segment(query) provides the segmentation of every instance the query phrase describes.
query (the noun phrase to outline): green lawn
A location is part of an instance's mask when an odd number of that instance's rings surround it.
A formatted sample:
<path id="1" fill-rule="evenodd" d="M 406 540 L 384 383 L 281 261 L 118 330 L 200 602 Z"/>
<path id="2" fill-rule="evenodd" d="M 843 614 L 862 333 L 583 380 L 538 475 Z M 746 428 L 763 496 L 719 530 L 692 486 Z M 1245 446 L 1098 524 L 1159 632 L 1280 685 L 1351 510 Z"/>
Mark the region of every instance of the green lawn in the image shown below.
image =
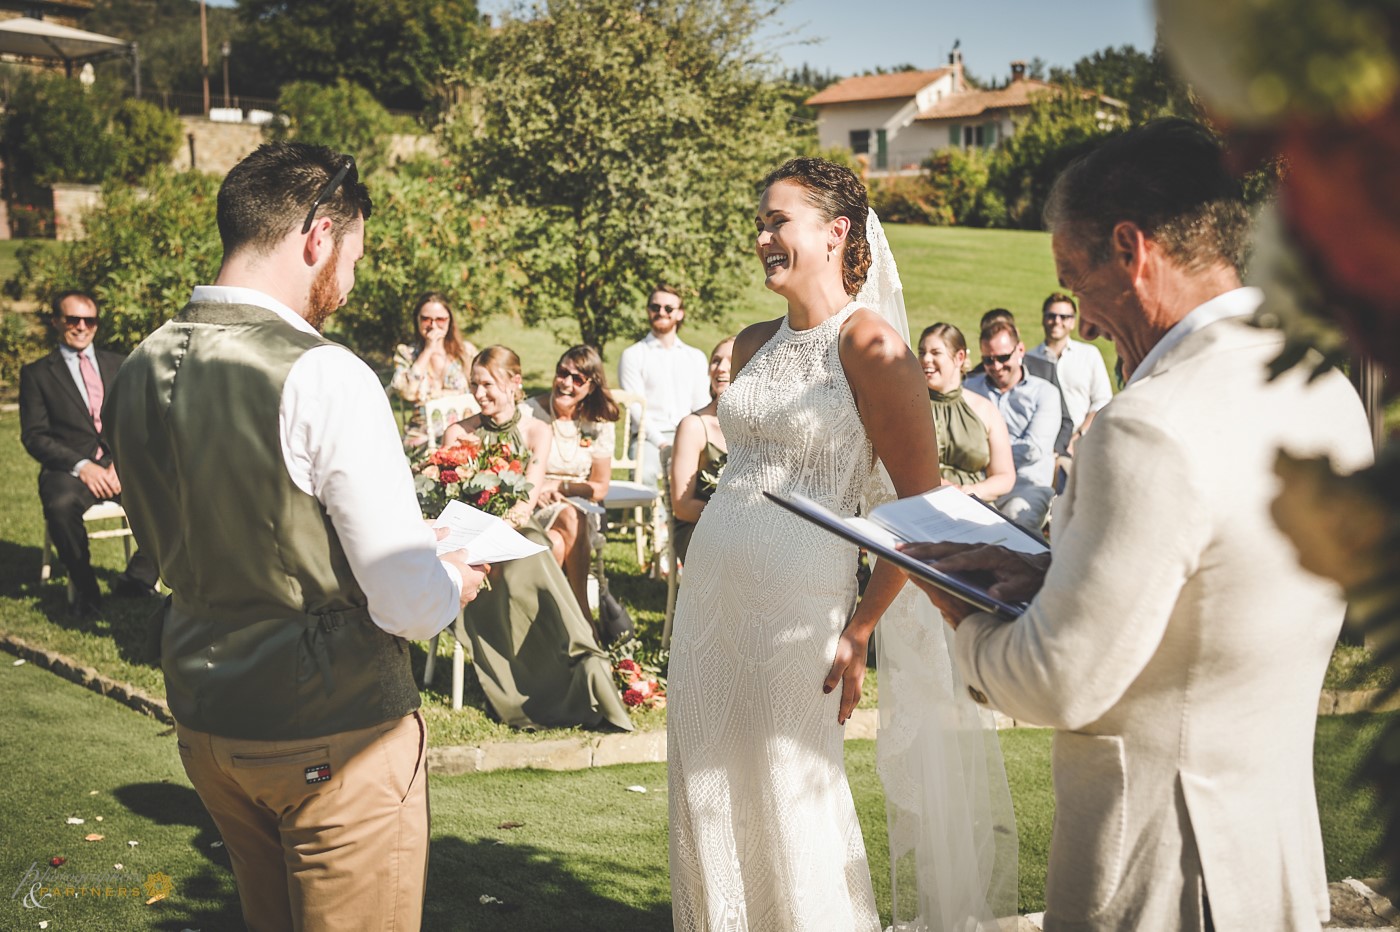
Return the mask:
<path id="1" fill-rule="evenodd" d="M 220 930 L 241 928 L 226 849 L 181 769 L 173 736 L 157 723 L 28 664 L 14 667 L 8 659 L 0 664 L 0 703 L 9 712 L 0 722 L 0 746 L 5 748 L 7 792 L 0 796 L 0 875 L 16 885 L 32 865 L 47 866 L 52 857 L 66 858 L 62 871 L 115 873 L 140 884 L 157 871 L 173 878 L 173 896 L 147 907 L 144 896 L 78 897 L 50 901 L 48 911 L 24 907 L 22 895 L 0 903 L 0 928 L 33 929 L 44 918 L 54 930 Z M 562 773 L 519 771 L 430 779 L 433 830 L 425 928 L 508 932 L 669 927 L 665 764 L 651 764 Z M 1329 879 L 1375 876 L 1380 866 L 1368 853 L 1380 837 L 1368 814 L 1371 794 L 1351 787 L 1348 775 L 1385 720 L 1384 716 L 1351 716 L 1318 721 L 1317 774 Z M 1053 806 L 1049 783 L 1049 732 L 1023 729 L 1001 735 L 1020 833 L 1021 911 L 1043 909 L 1044 874 Z M 873 741 L 847 742 L 848 771 L 863 827 L 882 914 L 889 918 L 889 885 L 883 798 L 875 771 Z M 501 904 L 480 904 L 482 895 L 495 897 Z M 83 841 L 90 832 L 105 836 L 99 841 Z"/>
<path id="2" fill-rule="evenodd" d="M 1058 290 L 1048 233 L 893 225 L 885 227 L 901 273 L 912 338 L 932 322 L 952 322 L 965 333 L 975 363 L 978 320 L 985 311 L 1000 306 L 1016 314 L 1028 349 L 1044 339 L 1039 324 L 1041 302 L 1050 292 Z M 764 289 L 758 263 L 754 260 L 754 281 L 741 310 L 724 320 L 711 319 L 702 307 L 690 307 L 682 339 L 707 351 L 723 336 L 734 333 L 751 323 L 780 316 L 786 311 L 783 300 Z M 522 356 L 527 384 L 545 387 L 556 358 L 568 346 L 546 331 L 524 329 L 516 322 L 497 318 L 470 335 L 481 346 L 503 341 Z M 631 341 L 620 337 L 605 348 L 611 377 L 615 378 L 617 358 Z M 1111 370 L 1114 358 L 1110 344 L 1100 344 Z"/>

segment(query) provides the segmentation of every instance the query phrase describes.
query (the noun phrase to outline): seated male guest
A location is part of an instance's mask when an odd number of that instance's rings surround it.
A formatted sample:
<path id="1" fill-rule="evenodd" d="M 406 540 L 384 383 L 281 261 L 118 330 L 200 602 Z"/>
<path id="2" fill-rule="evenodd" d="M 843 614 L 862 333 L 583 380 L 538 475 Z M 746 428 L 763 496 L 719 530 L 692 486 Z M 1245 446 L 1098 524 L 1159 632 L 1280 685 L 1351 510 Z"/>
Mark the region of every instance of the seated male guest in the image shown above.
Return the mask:
<path id="1" fill-rule="evenodd" d="M 1024 370 L 1025 349 L 1015 325 L 1004 320 L 995 320 L 982 331 L 980 342 L 984 371 L 966 379 L 965 388 L 992 400 L 1008 426 L 1017 478 L 1011 491 L 995 501 L 997 508 L 1011 520 L 1029 529 L 1038 530 L 1044 524 L 1054 492 L 1055 445 L 1062 418 L 1060 394 L 1054 385 Z"/>
<path id="2" fill-rule="evenodd" d="M 101 595 L 90 562 L 90 549 L 82 514 L 99 501 L 117 499 L 122 489 L 112 455 L 103 432 L 102 405 L 125 356 L 93 346 L 99 324 L 98 306 L 91 295 L 69 290 L 53 298 L 51 323 L 60 341 L 56 351 L 22 368 L 20 378 L 21 441 L 29 454 L 40 463 L 39 494 L 49 534 L 77 592 L 73 613 L 88 618 L 100 611 Z M 157 575 L 153 562 L 137 551 L 113 586 L 113 594 L 135 596 L 153 593 Z"/>

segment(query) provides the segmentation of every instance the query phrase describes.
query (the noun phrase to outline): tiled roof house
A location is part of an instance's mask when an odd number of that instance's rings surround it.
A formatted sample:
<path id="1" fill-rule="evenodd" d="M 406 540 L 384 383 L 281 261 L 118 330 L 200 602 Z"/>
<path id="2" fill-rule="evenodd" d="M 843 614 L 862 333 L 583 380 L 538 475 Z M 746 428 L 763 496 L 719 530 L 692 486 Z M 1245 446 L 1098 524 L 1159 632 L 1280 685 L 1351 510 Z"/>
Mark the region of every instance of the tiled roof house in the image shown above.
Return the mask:
<path id="1" fill-rule="evenodd" d="M 1025 62 L 1012 62 L 1010 82 L 1002 89 L 978 90 L 968 87 L 963 79 L 960 52 L 951 53 L 949 67 L 932 70 L 850 78 L 834 84 L 808 99 L 807 104 L 816 108 L 819 141 L 823 147 L 846 147 L 859 157 L 864 156 L 873 174 L 914 170 L 935 150 L 949 147 L 992 148 L 1016 131 L 1012 118 L 1026 112 L 1037 95 L 1061 92 L 1055 85 L 1025 77 Z M 1099 97 L 1109 118 L 1124 105 L 1111 98 Z"/>

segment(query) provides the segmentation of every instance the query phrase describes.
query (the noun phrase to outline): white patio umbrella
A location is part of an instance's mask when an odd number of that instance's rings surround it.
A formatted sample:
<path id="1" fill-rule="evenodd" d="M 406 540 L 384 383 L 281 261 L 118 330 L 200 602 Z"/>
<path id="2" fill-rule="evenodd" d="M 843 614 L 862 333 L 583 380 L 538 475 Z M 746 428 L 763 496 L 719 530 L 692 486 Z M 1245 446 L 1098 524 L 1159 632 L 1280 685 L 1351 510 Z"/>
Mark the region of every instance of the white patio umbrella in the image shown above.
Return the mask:
<path id="1" fill-rule="evenodd" d="M 0 21 L 0 55 L 20 59 L 63 62 L 67 74 L 72 77 L 74 65 L 119 54 L 127 54 L 132 58 L 135 95 L 140 96 L 139 50 L 138 43 L 49 22 L 25 17 Z"/>

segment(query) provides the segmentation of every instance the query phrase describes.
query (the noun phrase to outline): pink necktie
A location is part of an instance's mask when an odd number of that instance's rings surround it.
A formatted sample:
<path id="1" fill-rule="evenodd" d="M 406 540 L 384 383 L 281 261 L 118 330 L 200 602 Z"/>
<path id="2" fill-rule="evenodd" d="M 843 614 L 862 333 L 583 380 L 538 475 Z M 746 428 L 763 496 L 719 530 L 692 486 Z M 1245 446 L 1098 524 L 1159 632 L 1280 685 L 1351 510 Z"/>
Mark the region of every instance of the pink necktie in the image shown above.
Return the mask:
<path id="1" fill-rule="evenodd" d="M 96 431 L 100 434 L 102 430 L 101 410 L 104 397 L 104 387 L 95 367 L 86 354 L 80 353 L 78 357 L 80 373 L 87 391 L 90 412 Z"/>

